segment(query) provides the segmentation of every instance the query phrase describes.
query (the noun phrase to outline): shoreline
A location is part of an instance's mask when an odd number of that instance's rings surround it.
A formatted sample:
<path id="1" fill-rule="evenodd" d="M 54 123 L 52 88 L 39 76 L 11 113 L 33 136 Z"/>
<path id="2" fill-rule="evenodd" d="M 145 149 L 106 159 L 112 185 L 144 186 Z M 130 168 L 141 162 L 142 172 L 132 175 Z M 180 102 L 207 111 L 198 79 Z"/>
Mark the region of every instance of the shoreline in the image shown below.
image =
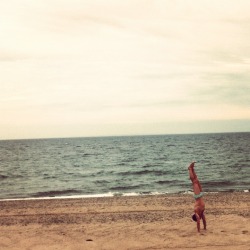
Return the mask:
<path id="1" fill-rule="evenodd" d="M 0 201 L 0 249 L 6 250 L 23 249 L 77 249 L 130 249 L 134 250 L 143 249 L 165 249 L 169 248 L 178 249 L 223 249 L 249 249 L 250 241 L 250 192 L 220 192 L 218 193 L 207 193 L 204 197 L 206 205 L 206 213 L 208 228 L 197 234 L 196 225 L 191 218 L 193 211 L 194 200 L 190 194 L 173 194 L 130 196 L 125 196 L 59 199 L 14 200 Z"/>
<path id="2" fill-rule="evenodd" d="M 128 193 L 114 193 L 110 192 L 101 194 L 85 194 L 79 195 L 63 196 L 46 196 L 36 197 L 6 198 L 0 198 L 0 202 L 3 201 L 15 201 L 36 200 L 53 200 L 60 199 L 58 200 L 65 199 L 82 199 L 97 198 L 118 197 L 131 197 L 152 196 L 156 196 L 167 195 L 165 196 L 172 195 L 193 195 L 193 191 L 186 191 L 184 192 L 179 192 L 175 193 L 167 192 L 162 193 L 158 192 L 144 193 L 138 193 L 134 192 Z M 249 190 L 235 190 L 233 191 L 219 191 L 203 192 L 205 195 L 221 193 L 249 193 Z"/>

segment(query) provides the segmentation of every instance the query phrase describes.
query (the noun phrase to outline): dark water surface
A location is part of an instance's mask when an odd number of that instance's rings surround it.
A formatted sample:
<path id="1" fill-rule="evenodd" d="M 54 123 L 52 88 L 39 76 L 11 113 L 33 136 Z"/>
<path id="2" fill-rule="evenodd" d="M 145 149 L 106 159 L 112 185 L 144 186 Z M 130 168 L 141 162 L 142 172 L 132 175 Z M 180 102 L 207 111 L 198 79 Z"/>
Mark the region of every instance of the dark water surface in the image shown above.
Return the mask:
<path id="1" fill-rule="evenodd" d="M 238 191 L 249 190 L 250 184 L 250 133 L 227 133 L 222 134 L 167 135 L 118 137 L 78 138 L 23 140 L 0 141 L 0 199 L 13 198 L 89 195 L 104 194 L 116 195 L 127 194 L 170 193 L 186 192 L 192 189 L 188 175 L 187 166 L 193 160 L 198 161 L 196 170 L 205 192 L 224 191 Z"/>

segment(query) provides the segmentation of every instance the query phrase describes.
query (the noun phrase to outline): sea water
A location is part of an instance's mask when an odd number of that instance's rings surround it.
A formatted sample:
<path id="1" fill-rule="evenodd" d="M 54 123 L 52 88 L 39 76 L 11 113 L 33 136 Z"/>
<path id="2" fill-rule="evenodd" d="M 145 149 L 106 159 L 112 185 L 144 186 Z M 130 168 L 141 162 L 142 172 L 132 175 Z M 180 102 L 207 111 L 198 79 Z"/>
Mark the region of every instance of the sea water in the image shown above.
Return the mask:
<path id="1" fill-rule="evenodd" d="M 214 134 L 166 135 L 143 136 L 104 137 L 82 138 L 38 139 L 28 140 L 10 140 L 0 141 L 0 199 L 9 199 L 39 197 L 83 196 L 136 195 L 166 193 L 183 193 L 193 191 L 187 170 L 189 163 L 193 160 L 197 161 L 196 172 L 205 192 L 240 191 L 249 191 L 250 183 L 250 133 L 220 133 Z"/>

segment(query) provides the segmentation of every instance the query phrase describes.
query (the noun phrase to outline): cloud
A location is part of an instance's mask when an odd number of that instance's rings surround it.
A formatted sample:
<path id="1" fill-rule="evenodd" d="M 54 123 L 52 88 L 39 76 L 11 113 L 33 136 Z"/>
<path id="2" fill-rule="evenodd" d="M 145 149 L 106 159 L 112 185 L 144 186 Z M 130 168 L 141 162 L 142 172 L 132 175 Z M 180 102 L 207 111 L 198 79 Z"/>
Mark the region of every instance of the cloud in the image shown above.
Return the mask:
<path id="1" fill-rule="evenodd" d="M 81 124 L 86 123 L 91 125 L 138 123 L 155 123 L 164 124 L 171 121 L 192 121 L 214 119 L 246 119 L 250 117 L 248 109 L 250 52 L 248 42 L 250 38 L 249 23 L 249 13 L 250 2 L 242 0 L 235 1 L 223 0 L 218 1 L 208 0 L 177 1 L 159 0 L 130 0 L 126 1 L 108 0 L 64 0 L 18 1 L 12 0 L 0 2 L 0 35 L 1 39 L 0 50 L 1 77 L 0 96 L 2 119 L 10 123 L 35 124 Z"/>
<path id="2" fill-rule="evenodd" d="M 2 50 L 0 50 L 0 62 L 13 62 L 17 61 L 24 60 L 28 59 L 29 57 L 28 55 L 20 54 L 13 51 L 11 52 L 6 51 Z"/>
<path id="3" fill-rule="evenodd" d="M 194 91 L 196 96 L 201 96 L 201 101 L 204 102 L 215 102 L 215 101 L 219 104 L 223 103 L 227 104 L 240 106 L 245 107 L 249 107 L 250 103 L 249 99 L 250 91 L 249 82 L 250 76 L 249 72 L 240 73 L 211 73 L 203 76 L 203 80 L 206 84 L 198 90 Z"/>

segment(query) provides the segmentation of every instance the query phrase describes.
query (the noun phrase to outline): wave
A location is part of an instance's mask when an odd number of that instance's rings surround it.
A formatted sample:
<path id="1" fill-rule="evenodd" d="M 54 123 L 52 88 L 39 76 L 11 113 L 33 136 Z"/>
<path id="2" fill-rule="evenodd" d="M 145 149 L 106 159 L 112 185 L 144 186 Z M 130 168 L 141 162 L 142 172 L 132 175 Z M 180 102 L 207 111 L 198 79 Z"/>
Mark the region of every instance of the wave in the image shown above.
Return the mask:
<path id="1" fill-rule="evenodd" d="M 9 178 L 9 176 L 4 175 L 0 175 L 0 180 L 1 180 Z"/>
<path id="2" fill-rule="evenodd" d="M 220 181 L 207 181 L 203 182 L 203 185 L 209 187 L 223 187 L 234 186 L 235 184 L 236 183 L 228 180 L 222 180 Z"/>
<path id="3" fill-rule="evenodd" d="M 104 184 L 111 183 L 109 181 L 105 180 L 97 180 L 93 182 L 96 184 Z"/>
<path id="4" fill-rule="evenodd" d="M 176 181 L 164 180 L 162 181 L 158 181 L 155 183 L 160 184 L 169 184 L 174 182 Z"/>
<path id="5" fill-rule="evenodd" d="M 180 180 L 161 180 L 154 183 L 161 185 L 159 186 L 167 186 L 165 187 L 170 188 L 178 186 L 178 188 L 184 189 L 188 187 L 190 185 L 188 184 L 187 184 L 184 182 Z"/>
<path id="6" fill-rule="evenodd" d="M 111 187 L 110 190 L 113 191 L 120 191 L 131 190 L 135 189 L 140 188 L 143 186 L 141 185 L 134 185 L 132 186 L 119 186 Z"/>
<path id="7" fill-rule="evenodd" d="M 144 165 L 143 164 L 142 168 L 147 168 L 156 167 L 160 167 L 163 165 L 159 163 L 150 164 L 148 163 Z M 159 158 L 156 160 L 163 160 L 163 158 Z"/>
<path id="8" fill-rule="evenodd" d="M 80 191 L 73 189 L 69 189 L 65 190 L 58 190 L 48 191 L 42 192 L 38 192 L 31 196 L 34 197 L 52 197 L 61 196 L 69 194 L 74 194 L 81 193 Z"/>
<path id="9" fill-rule="evenodd" d="M 134 172 L 129 171 L 125 172 L 120 172 L 116 174 L 124 176 L 133 175 L 141 175 L 150 174 L 159 175 L 163 175 L 168 173 L 168 171 L 158 170 L 154 170 L 144 169 L 146 170 L 132 171 Z"/>
<path id="10" fill-rule="evenodd" d="M 46 174 L 44 174 L 43 177 L 43 179 L 57 179 L 57 177 L 55 176 L 50 176 Z"/>
<path id="11" fill-rule="evenodd" d="M 24 176 L 19 174 L 15 175 L 9 174 L 11 175 L 0 175 L 0 182 L 1 180 L 10 179 L 14 179 L 23 178 Z"/>
<path id="12" fill-rule="evenodd" d="M 80 156 L 84 157 L 93 156 L 97 156 L 98 154 L 84 153 Z"/>
<path id="13" fill-rule="evenodd" d="M 124 162 L 122 162 L 116 165 L 120 166 L 124 166 L 128 165 Z"/>

